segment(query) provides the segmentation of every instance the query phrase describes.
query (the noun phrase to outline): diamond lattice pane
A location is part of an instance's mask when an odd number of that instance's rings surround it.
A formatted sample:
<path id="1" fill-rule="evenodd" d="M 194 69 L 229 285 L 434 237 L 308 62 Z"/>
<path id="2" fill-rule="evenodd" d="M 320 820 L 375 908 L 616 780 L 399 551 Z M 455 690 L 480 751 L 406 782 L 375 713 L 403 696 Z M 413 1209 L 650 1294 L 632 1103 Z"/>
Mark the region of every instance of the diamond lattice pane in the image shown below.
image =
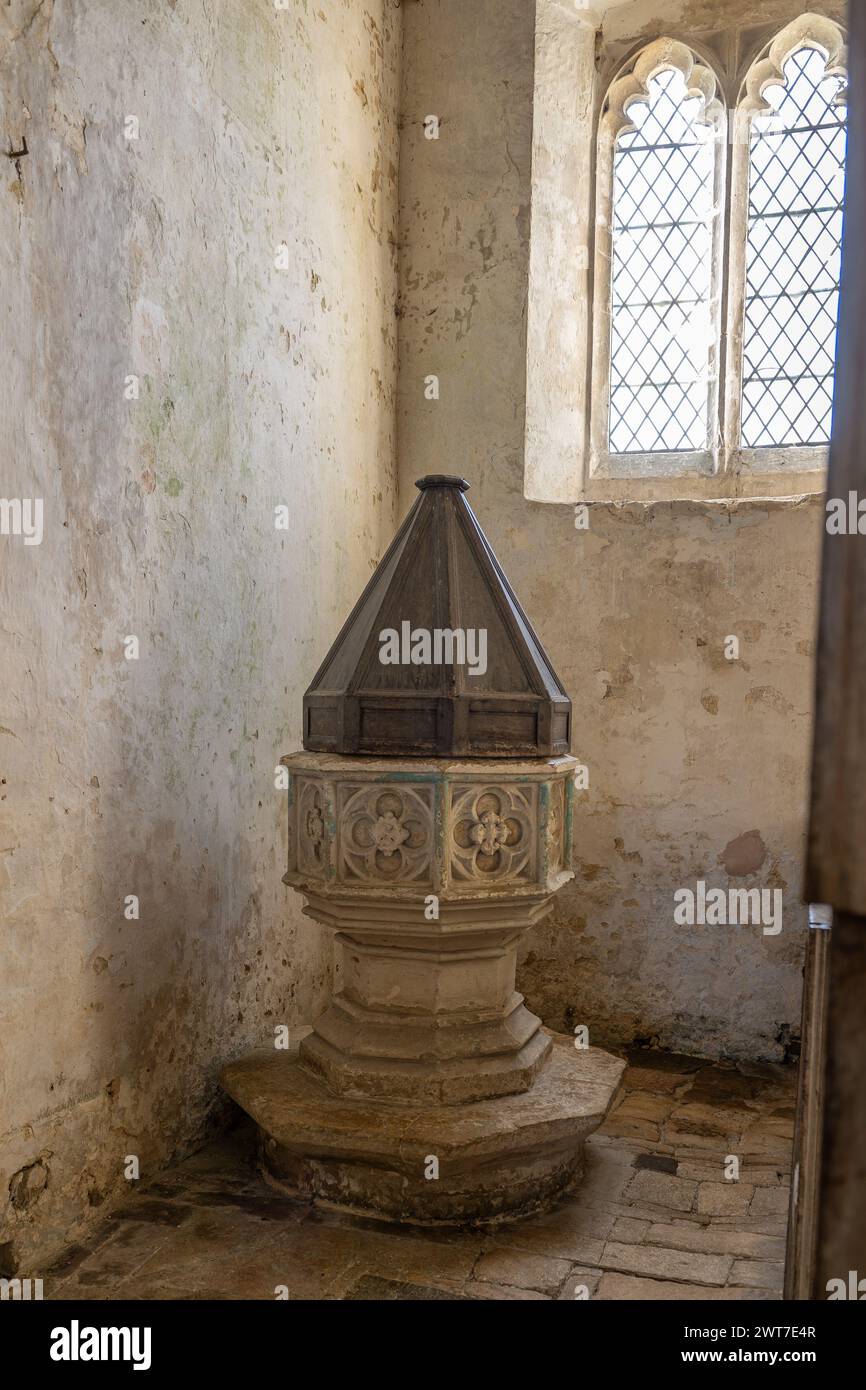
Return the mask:
<path id="1" fill-rule="evenodd" d="M 844 108 L 836 102 L 842 79 L 825 75 L 826 60 L 818 51 L 803 46 L 785 64 L 785 86 L 764 90 L 773 113 L 753 117 L 751 132 L 744 324 L 741 443 L 751 448 L 826 444 L 830 437 L 839 282 L 846 133 Z"/>
<path id="2" fill-rule="evenodd" d="M 709 439 L 710 364 L 716 344 L 712 300 L 712 262 L 716 147 L 714 128 L 700 121 L 700 101 L 687 97 L 684 78 L 679 71 L 665 71 L 648 82 L 648 101 L 632 104 L 627 115 L 636 128 L 619 136 L 614 153 L 613 179 L 609 449 L 612 454 L 705 450 Z"/>

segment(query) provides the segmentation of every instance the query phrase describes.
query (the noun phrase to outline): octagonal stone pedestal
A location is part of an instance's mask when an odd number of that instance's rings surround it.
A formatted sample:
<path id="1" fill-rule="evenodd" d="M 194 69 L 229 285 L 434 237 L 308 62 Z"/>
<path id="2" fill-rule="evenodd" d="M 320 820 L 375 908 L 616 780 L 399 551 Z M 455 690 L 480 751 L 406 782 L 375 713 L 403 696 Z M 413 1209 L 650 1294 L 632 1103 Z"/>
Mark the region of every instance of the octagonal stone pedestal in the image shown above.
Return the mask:
<path id="1" fill-rule="evenodd" d="M 624 1062 L 596 1048 L 577 1051 L 569 1037 L 555 1036 L 545 1067 L 527 1092 L 468 1104 L 413 1107 L 336 1096 L 300 1060 L 272 1050 L 257 1052 L 225 1068 L 222 1080 L 225 1089 L 254 1118 L 259 1128 L 261 1161 L 268 1174 L 290 1192 L 370 1215 L 417 1224 L 478 1224 L 543 1210 L 582 1175 L 584 1141 L 602 1122 L 618 1086 Z M 431 1178 L 431 1157 L 437 1159 L 438 1175 Z"/>
<path id="2" fill-rule="evenodd" d="M 516 948 L 522 932 L 549 913 L 556 889 L 569 879 L 574 758 L 470 761 L 348 757 L 306 753 L 283 759 L 290 772 L 289 884 L 306 894 L 308 915 L 336 929 L 342 952 L 342 984 L 295 1057 L 279 1051 L 258 1053 L 225 1067 L 221 1083 L 259 1126 L 263 1163 L 273 1177 L 296 1192 L 392 1219 L 438 1222 L 486 1221 L 543 1207 L 580 1175 L 584 1140 L 602 1121 L 617 1089 L 624 1063 L 596 1049 L 576 1049 L 572 1039 L 553 1039 L 515 991 Z"/>

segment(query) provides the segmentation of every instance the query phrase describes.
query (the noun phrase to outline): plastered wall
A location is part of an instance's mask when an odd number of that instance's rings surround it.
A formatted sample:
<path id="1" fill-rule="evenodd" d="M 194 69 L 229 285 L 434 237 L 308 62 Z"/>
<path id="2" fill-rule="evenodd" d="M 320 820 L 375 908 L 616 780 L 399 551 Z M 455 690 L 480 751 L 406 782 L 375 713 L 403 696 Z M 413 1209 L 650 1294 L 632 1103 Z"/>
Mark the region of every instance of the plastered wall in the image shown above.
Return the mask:
<path id="1" fill-rule="evenodd" d="M 535 6 L 516 0 L 418 0 L 404 7 L 400 203 L 401 297 L 398 435 L 403 507 L 412 499 L 414 479 L 429 471 L 454 471 L 471 480 L 471 501 L 574 701 L 574 751 L 589 769 L 590 789 L 578 796 L 575 826 L 576 879 L 561 895 L 554 916 L 528 939 L 517 979 L 530 1005 L 556 1028 L 587 1024 L 593 1042 L 624 1045 L 637 1039 L 701 1054 L 779 1059 L 790 1054 L 799 1026 L 804 912 L 799 897 L 810 728 L 814 623 L 822 506 L 819 498 L 713 504 L 683 500 L 644 505 L 590 505 L 588 530 L 575 530 L 574 498 L 556 504 L 526 501 L 524 472 L 527 313 L 532 215 L 547 194 L 532 185 Z M 575 73 L 586 78 L 604 58 L 673 28 L 678 37 L 748 25 L 751 41 L 793 15 L 789 5 L 646 4 L 641 1 L 589 17 L 590 60 Z M 783 896 L 783 930 L 772 937 L 756 926 L 677 926 L 673 893 L 700 880 L 710 886 L 779 889 Z M 549 277 L 586 236 L 579 223 L 590 203 L 591 151 L 576 166 L 573 248 L 568 225 L 546 248 Z M 583 95 L 561 93 L 560 110 L 576 118 L 592 104 Z M 558 334 L 549 372 L 562 375 L 565 337 Z M 422 122 L 431 112 L 439 115 L 440 139 L 426 140 Z M 575 297 L 590 292 L 566 264 L 562 275 Z M 439 376 L 439 400 L 424 394 L 427 375 Z M 739 660 L 725 659 L 725 638 L 739 639 Z"/>
<path id="2" fill-rule="evenodd" d="M 389 0 L 295 0 L 285 9 L 249 0 L 14 0 L 0 9 L 0 129 L 4 147 L 28 153 L 0 161 L 0 495 L 44 500 L 42 544 L 0 536 L 2 1012 L 0 1032 L 0 1273 L 33 1272 L 125 1196 L 127 1155 L 138 1157 L 142 1176 L 199 1142 L 220 1115 L 215 1073 L 226 1058 L 273 1038 L 274 1025 L 306 1022 L 322 1005 L 330 973 L 330 947 L 283 884 L 286 797 L 273 783 L 277 758 L 300 743 L 301 694 L 393 531 L 398 11 Z M 123 915 L 129 894 L 139 898 L 138 920 Z M 125 659 L 127 636 L 139 639 L 138 660 Z M 276 529 L 275 507 L 286 505 L 286 529 Z"/>

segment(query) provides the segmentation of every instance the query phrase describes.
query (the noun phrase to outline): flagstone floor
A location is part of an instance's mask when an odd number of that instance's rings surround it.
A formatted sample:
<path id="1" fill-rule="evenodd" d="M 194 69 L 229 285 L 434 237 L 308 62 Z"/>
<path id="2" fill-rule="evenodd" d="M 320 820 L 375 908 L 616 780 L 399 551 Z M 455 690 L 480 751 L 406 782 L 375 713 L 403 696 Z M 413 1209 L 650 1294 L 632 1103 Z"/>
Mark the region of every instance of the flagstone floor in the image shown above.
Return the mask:
<path id="1" fill-rule="evenodd" d="M 74 1248 L 44 1278 L 47 1299 L 275 1299 L 427 1300 L 690 1299 L 779 1299 L 781 1295 L 796 1080 L 794 1068 L 763 1064 L 715 1063 L 653 1051 L 632 1051 L 617 1107 L 588 1145 L 587 1175 L 577 1191 L 546 1215 L 489 1230 L 437 1231 L 384 1225 L 313 1207 L 275 1192 L 255 1170 L 251 1131 L 240 1127 L 149 1184 L 105 1222 L 87 1247 Z"/>

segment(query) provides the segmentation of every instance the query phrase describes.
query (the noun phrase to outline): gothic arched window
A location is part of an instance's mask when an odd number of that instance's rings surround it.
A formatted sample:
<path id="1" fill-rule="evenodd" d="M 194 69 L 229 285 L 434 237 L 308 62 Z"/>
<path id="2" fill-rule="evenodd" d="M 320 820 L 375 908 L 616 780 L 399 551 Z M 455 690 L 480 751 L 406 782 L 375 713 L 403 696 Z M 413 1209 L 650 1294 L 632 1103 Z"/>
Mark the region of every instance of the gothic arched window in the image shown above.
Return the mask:
<path id="1" fill-rule="evenodd" d="M 733 229 L 745 238 L 740 368 L 739 445 L 744 449 L 826 447 L 830 437 L 839 282 L 846 137 L 839 44 L 835 27 L 825 20 L 823 52 L 807 29 L 799 43 L 798 27 L 751 69 L 743 104 L 748 130 L 748 173 L 744 229 Z"/>
<path id="2" fill-rule="evenodd" d="M 713 450 L 717 409 L 720 284 L 719 277 L 725 117 L 714 74 L 683 44 L 661 39 L 642 51 L 628 72 L 611 86 L 602 119 L 598 176 L 609 184 L 609 204 L 598 224 L 607 231 L 600 256 L 610 270 L 599 292 L 597 323 L 607 351 L 596 357 L 608 410 L 596 433 L 598 452 L 605 459 L 654 456 L 665 471 L 676 466 L 676 455 L 691 464 L 696 454 L 707 458 Z"/>
<path id="3" fill-rule="evenodd" d="M 703 477 L 701 495 L 712 496 L 713 475 L 729 475 L 719 494 L 759 489 L 768 471 L 784 472 L 805 491 L 824 465 L 831 419 L 845 156 L 845 41 L 839 26 L 822 15 L 804 14 L 790 24 L 750 62 L 744 76 L 725 70 L 677 39 L 659 38 L 631 57 L 608 88 L 598 121 L 589 482 L 619 479 L 618 490 L 641 478 Z M 728 182 L 726 89 L 733 96 L 730 178 Z"/>
<path id="4" fill-rule="evenodd" d="M 700 100 L 689 96 L 682 72 L 672 68 L 660 72 L 648 82 L 648 101 L 635 101 L 628 112 L 635 129 L 619 134 L 614 155 L 614 191 L 612 212 L 610 450 L 615 453 L 706 449 L 709 441 L 708 396 L 710 346 L 714 336 L 712 270 L 715 150 L 706 126 L 698 121 Z"/>

